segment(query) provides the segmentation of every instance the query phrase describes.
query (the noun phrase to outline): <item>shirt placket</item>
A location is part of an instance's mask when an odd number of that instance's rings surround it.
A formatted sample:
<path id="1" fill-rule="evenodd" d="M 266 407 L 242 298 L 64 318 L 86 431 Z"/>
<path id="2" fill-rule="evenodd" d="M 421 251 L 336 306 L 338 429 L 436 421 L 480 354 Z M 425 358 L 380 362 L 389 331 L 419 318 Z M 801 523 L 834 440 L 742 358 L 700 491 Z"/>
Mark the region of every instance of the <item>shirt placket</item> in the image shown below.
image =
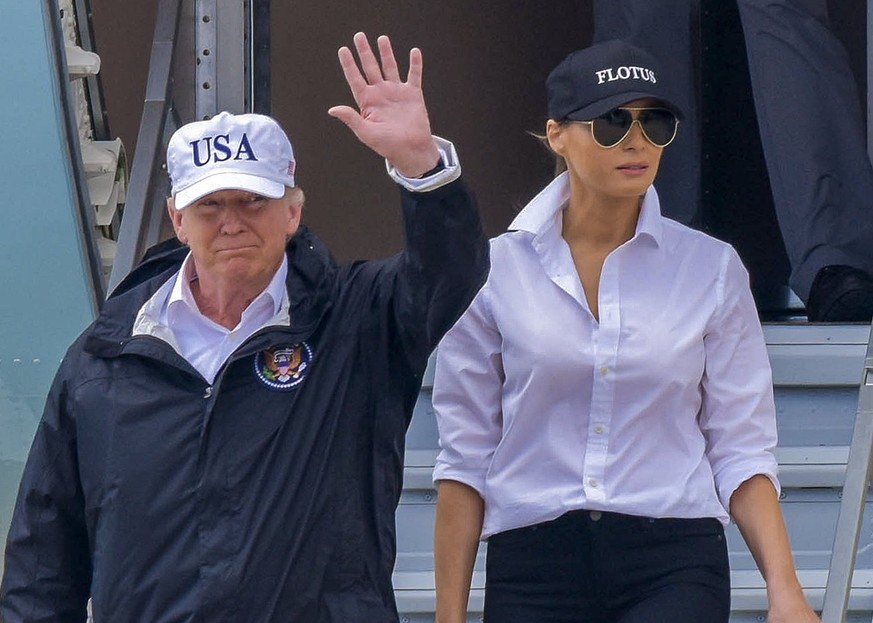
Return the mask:
<path id="1" fill-rule="evenodd" d="M 605 261 L 601 273 L 598 301 L 599 321 L 592 334 L 593 376 L 586 451 L 583 469 L 583 485 L 586 497 L 589 501 L 606 502 L 608 495 L 608 481 L 606 475 L 609 441 L 612 424 L 616 377 L 615 370 L 620 329 L 619 261 L 614 251 Z"/>

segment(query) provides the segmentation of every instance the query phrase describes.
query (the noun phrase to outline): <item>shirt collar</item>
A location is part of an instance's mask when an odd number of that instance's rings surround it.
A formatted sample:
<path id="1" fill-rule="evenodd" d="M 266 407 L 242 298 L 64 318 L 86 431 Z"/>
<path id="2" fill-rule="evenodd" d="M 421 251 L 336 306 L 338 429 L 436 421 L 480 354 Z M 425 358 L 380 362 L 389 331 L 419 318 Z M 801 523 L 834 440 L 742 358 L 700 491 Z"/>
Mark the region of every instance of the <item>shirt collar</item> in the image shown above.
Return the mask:
<path id="1" fill-rule="evenodd" d="M 570 196 L 569 173 L 565 171 L 557 177 L 526 205 L 509 226 L 509 230 L 524 231 L 540 236 L 549 230 L 557 221 L 558 213 L 566 207 Z M 645 235 L 653 239 L 659 247 L 662 239 L 662 226 L 659 199 L 654 186 L 650 186 L 644 194 L 635 236 Z"/>
<path id="2" fill-rule="evenodd" d="M 192 254 L 189 252 L 185 258 L 176 278 L 175 282 L 167 302 L 168 313 L 180 304 L 186 306 L 193 312 L 200 314 L 199 310 L 191 290 L 190 284 L 197 276 Z M 283 253 L 283 261 L 265 290 L 254 299 L 247 309 L 251 308 L 253 304 L 260 301 L 265 297 L 269 297 L 271 304 L 273 315 L 277 314 L 281 311 L 283 302 L 287 297 L 286 283 L 288 271 L 288 259 Z"/>
<path id="3" fill-rule="evenodd" d="M 644 194 L 636 230 L 636 236 L 644 235 L 648 236 L 655 242 L 657 246 L 661 246 L 663 235 L 663 227 L 659 199 L 654 186 L 650 186 Z"/>

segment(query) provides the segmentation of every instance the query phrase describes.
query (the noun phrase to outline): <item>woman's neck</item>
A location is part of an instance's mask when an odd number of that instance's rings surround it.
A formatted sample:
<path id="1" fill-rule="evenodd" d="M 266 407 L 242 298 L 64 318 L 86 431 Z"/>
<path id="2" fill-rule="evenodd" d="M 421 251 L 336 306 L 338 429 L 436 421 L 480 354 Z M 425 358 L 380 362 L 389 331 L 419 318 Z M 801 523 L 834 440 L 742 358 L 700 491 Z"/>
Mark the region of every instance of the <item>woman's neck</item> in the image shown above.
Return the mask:
<path id="1" fill-rule="evenodd" d="M 564 212 L 562 226 L 562 236 L 570 245 L 581 244 L 595 248 L 612 250 L 631 239 L 635 233 L 642 201 L 642 197 L 606 197 L 589 193 L 572 193 L 567 207 Z"/>

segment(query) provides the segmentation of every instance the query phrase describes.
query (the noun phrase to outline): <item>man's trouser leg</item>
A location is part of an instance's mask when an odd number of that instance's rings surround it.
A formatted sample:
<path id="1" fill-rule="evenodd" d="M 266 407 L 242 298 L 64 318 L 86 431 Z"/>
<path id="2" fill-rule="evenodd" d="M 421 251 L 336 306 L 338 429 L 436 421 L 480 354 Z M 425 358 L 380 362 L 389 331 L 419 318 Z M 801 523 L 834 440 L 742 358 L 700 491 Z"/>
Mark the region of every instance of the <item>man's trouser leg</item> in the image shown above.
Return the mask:
<path id="1" fill-rule="evenodd" d="M 859 98 L 845 49 L 828 27 L 827 0 L 738 0 L 760 133 L 777 216 L 792 268 L 791 286 L 803 300 L 807 300 L 812 282 L 820 268 L 830 265 L 849 265 L 873 273 L 873 171 L 867 154 Z"/>

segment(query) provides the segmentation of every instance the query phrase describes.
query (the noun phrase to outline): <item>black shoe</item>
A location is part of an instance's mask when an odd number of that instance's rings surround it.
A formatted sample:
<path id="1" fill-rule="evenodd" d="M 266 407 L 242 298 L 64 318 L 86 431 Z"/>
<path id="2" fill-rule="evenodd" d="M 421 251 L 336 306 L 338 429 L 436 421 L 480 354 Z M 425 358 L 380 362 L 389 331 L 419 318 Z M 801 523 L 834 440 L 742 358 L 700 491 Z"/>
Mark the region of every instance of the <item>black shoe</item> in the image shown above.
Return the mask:
<path id="1" fill-rule="evenodd" d="M 862 270 L 846 265 L 834 265 L 822 268 L 817 274 L 812 284 L 806 308 L 809 322 L 870 322 L 873 317 L 873 278 Z"/>

